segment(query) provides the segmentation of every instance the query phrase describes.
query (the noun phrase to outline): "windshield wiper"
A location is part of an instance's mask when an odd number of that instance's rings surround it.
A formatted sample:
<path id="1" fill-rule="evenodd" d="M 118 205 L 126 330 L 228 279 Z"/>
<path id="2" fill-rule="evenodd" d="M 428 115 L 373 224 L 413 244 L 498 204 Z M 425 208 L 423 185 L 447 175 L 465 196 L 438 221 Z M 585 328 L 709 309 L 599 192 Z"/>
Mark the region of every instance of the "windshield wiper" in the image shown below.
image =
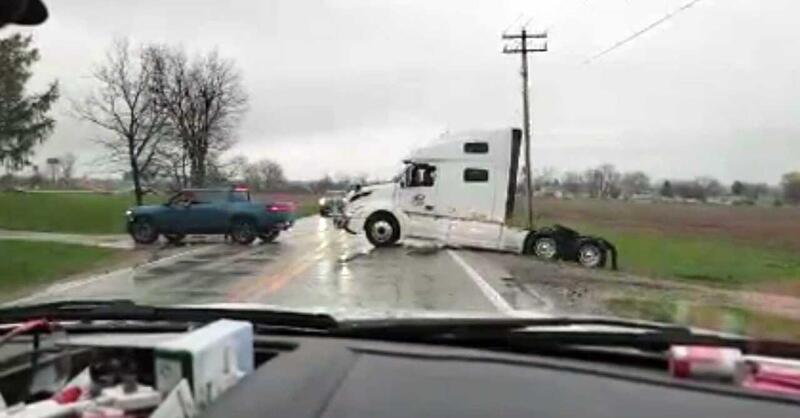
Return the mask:
<path id="1" fill-rule="evenodd" d="M 346 321 L 333 331 L 338 336 L 411 342 L 444 343 L 482 347 L 501 347 L 517 349 L 549 349 L 567 346 L 623 347 L 649 351 L 660 351 L 668 349 L 671 345 L 682 344 L 723 346 L 741 348 L 752 347 L 752 340 L 743 337 L 695 330 L 684 326 L 615 318 L 597 317 L 544 317 L 538 318 L 414 319 Z"/>
<path id="2" fill-rule="evenodd" d="M 232 309 L 213 307 L 160 307 L 137 304 L 131 300 L 121 299 L 97 301 L 90 300 L 64 301 L 14 307 L 0 308 L 0 323 L 13 323 L 38 318 L 45 318 L 50 320 L 79 321 L 110 320 L 157 321 L 204 323 L 220 319 L 244 320 L 249 321 L 258 326 L 327 330 L 337 327 L 337 321 L 331 316 L 323 314 L 261 309 Z"/>

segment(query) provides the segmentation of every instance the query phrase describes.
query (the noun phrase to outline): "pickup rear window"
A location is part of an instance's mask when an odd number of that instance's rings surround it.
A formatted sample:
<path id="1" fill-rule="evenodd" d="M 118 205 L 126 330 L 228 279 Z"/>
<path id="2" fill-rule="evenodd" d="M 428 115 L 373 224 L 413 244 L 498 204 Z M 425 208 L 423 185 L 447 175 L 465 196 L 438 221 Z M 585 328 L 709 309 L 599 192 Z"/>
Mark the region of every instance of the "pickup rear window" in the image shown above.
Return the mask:
<path id="1" fill-rule="evenodd" d="M 246 202 L 250 200 L 249 197 L 249 193 L 246 191 L 234 191 L 230 193 L 230 200 L 234 202 Z"/>

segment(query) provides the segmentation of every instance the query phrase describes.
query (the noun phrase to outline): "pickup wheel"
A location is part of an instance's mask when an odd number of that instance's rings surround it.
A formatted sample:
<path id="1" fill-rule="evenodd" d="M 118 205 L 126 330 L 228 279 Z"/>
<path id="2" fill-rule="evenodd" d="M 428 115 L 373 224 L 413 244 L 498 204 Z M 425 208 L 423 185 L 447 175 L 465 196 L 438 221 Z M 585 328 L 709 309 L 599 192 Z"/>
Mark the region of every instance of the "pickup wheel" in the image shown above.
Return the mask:
<path id="1" fill-rule="evenodd" d="M 178 244 L 182 242 L 186 235 L 182 233 L 176 233 L 172 234 L 164 234 L 164 236 L 168 241 L 169 243 L 174 244 Z"/>
<path id="2" fill-rule="evenodd" d="M 376 247 L 385 247 L 393 245 L 400 239 L 400 227 L 395 217 L 387 213 L 377 213 L 370 216 L 365 223 L 366 236 L 370 243 Z"/>
<path id="3" fill-rule="evenodd" d="M 257 232 L 255 222 L 246 218 L 240 218 L 234 220 L 231 226 L 230 235 L 235 242 L 244 245 L 248 245 L 252 243 L 257 236 Z"/>
<path id="4" fill-rule="evenodd" d="M 130 228 L 130 233 L 135 242 L 141 244 L 152 244 L 158 239 L 159 233 L 152 221 L 146 218 L 140 218 L 133 221 Z"/>
<path id="5" fill-rule="evenodd" d="M 259 237 L 263 242 L 267 243 L 272 242 L 279 236 L 280 232 L 280 231 L 277 230 L 273 230 L 268 232 L 264 234 L 259 235 Z"/>

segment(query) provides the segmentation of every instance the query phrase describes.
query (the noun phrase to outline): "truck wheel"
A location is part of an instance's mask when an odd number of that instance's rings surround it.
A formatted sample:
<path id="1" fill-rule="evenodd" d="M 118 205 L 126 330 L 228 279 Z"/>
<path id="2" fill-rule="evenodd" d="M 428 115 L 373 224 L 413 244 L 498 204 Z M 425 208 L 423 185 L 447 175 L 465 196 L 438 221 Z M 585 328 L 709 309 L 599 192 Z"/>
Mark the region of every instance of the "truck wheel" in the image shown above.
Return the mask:
<path id="1" fill-rule="evenodd" d="M 365 224 L 365 230 L 367 238 L 371 244 L 377 247 L 384 247 L 393 245 L 399 240 L 400 234 L 400 228 L 396 219 L 391 215 L 387 213 L 377 213 L 369 217 Z"/>
<path id="2" fill-rule="evenodd" d="M 141 244 L 153 244 L 158 238 L 159 234 L 154 224 L 148 219 L 136 219 L 131 226 L 130 233 L 135 242 Z"/>
<path id="3" fill-rule="evenodd" d="M 593 268 L 602 267 L 605 263 L 605 251 L 597 244 L 593 242 L 586 242 L 579 247 L 577 256 L 578 256 L 578 263 L 587 268 Z"/>
<path id="4" fill-rule="evenodd" d="M 547 236 L 543 236 L 535 239 L 533 243 L 533 254 L 539 258 L 547 260 L 551 260 L 556 258 L 557 254 L 557 243 L 554 237 Z"/>
<path id="5" fill-rule="evenodd" d="M 268 232 L 264 234 L 259 235 L 259 237 L 262 241 L 266 243 L 273 242 L 279 235 L 280 231 L 276 230 L 274 230 Z"/>
<path id="6" fill-rule="evenodd" d="M 180 244 L 185 237 L 187 235 L 180 233 L 177 233 L 173 234 L 164 234 L 164 236 L 168 241 L 169 243 L 174 244 Z"/>
<path id="7" fill-rule="evenodd" d="M 230 235 L 235 242 L 244 245 L 249 245 L 254 241 L 257 236 L 255 223 L 249 219 L 235 219 L 231 228 Z"/>

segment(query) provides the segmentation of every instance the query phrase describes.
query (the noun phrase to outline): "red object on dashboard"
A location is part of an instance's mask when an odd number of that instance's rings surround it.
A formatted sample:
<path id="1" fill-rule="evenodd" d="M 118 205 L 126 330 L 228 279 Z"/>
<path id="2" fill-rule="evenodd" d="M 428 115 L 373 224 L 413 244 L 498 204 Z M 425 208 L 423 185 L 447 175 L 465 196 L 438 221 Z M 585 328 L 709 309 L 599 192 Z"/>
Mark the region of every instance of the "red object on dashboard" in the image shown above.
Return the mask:
<path id="1" fill-rule="evenodd" d="M 276 202 L 274 203 L 268 204 L 266 208 L 269 212 L 280 213 L 290 213 L 295 210 L 295 206 L 293 202 Z"/>

